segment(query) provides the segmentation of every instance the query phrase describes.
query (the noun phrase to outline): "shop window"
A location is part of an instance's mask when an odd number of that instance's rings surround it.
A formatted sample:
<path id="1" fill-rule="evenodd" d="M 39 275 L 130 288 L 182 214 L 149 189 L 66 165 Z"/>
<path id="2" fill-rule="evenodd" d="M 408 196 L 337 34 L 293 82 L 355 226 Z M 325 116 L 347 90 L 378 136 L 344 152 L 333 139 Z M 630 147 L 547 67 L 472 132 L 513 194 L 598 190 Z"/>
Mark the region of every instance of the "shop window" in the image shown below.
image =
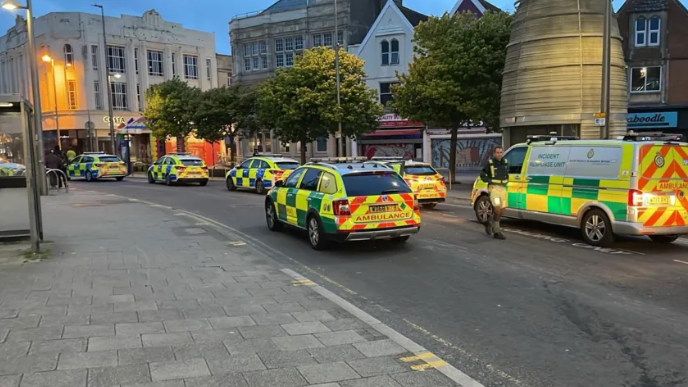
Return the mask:
<path id="1" fill-rule="evenodd" d="M 64 55 L 65 65 L 69 67 L 73 65 L 73 62 L 74 58 L 72 46 L 69 44 L 65 44 L 64 47 Z"/>
<path id="2" fill-rule="evenodd" d="M 631 93 L 638 93 L 657 92 L 661 91 L 661 77 L 662 69 L 659 65 L 654 67 L 649 67 L 631 68 Z"/>

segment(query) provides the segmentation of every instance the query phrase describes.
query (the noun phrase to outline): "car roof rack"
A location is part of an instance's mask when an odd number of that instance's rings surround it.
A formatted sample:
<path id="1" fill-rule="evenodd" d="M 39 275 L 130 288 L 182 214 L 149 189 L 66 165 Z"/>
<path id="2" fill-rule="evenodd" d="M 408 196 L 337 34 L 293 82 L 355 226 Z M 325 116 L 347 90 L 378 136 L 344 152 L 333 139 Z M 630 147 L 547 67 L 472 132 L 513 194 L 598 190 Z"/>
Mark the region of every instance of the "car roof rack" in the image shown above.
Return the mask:
<path id="1" fill-rule="evenodd" d="M 675 134 L 659 132 L 643 132 L 637 133 L 633 131 L 629 131 L 626 135 L 617 138 L 624 141 L 679 141 L 683 138 L 681 134 Z"/>
<path id="2" fill-rule="evenodd" d="M 554 144 L 559 141 L 572 140 L 579 140 L 580 138 L 576 136 L 561 136 L 556 133 L 557 132 L 553 132 L 547 135 L 531 135 L 527 137 L 526 144 L 530 145 L 531 143 L 536 142 L 548 142 L 548 144 Z"/>

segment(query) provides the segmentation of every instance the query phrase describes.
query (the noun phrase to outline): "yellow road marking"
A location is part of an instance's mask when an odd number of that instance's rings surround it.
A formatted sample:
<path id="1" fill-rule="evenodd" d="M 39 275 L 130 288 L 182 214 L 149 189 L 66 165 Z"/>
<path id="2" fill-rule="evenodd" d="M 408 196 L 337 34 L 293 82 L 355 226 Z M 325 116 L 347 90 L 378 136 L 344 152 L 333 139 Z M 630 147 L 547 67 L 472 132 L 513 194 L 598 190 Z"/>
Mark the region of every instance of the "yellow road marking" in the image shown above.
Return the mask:
<path id="1" fill-rule="evenodd" d="M 229 244 L 227 245 L 235 246 L 235 247 L 247 245 L 246 244 L 245 242 L 237 241 L 232 241 L 227 243 Z"/>
<path id="2" fill-rule="evenodd" d="M 410 368 L 415 371 L 423 371 L 430 368 L 437 368 L 449 365 L 449 364 L 438 357 L 438 356 L 430 352 L 425 352 L 414 356 L 408 357 L 404 357 L 399 359 L 400 361 L 410 363 L 420 361 L 424 361 L 424 363 L 411 365 Z"/>
<path id="3" fill-rule="evenodd" d="M 292 281 L 293 286 L 315 286 L 318 285 L 314 282 L 310 280 L 306 279 L 302 280 L 296 280 Z"/>

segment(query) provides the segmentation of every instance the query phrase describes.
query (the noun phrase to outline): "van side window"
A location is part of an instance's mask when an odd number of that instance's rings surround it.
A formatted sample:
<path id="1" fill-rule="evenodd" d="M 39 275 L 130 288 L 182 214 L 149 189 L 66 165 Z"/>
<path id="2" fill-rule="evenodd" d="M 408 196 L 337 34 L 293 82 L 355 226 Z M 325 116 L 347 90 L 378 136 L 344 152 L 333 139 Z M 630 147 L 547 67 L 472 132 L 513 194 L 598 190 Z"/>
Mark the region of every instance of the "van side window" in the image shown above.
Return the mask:
<path id="1" fill-rule="evenodd" d="M 526 154 L 528 149 L 527 147 L 519 147 L 511 149 L 504 157 L 508 160 L 509 166 L 509 174 L 521 174 L 525 159 Z"/>

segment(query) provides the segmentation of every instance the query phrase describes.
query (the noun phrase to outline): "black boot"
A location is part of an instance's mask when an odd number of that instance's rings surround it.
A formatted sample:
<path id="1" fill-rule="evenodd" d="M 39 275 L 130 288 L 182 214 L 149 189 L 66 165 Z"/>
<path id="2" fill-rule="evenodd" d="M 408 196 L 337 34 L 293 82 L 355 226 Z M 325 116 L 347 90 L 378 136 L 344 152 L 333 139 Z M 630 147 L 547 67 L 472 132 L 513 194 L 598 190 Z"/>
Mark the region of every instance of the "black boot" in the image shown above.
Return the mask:
<path id="1" fill-rule="evenodd" d="M 499 233 L 494 234 L 494 238 L 500 240 L 504 240 L 506 239 L 504 235 L 501 232 Z"/>
<path id="2" fill-rule="evenodd" d="M 492 222 L 488 221 L 484 223 L 483 224 L 485 228 L 485 231 L 488 236 L 490 236 L 493 234 L 492 229 L 491 223 Z"/>

